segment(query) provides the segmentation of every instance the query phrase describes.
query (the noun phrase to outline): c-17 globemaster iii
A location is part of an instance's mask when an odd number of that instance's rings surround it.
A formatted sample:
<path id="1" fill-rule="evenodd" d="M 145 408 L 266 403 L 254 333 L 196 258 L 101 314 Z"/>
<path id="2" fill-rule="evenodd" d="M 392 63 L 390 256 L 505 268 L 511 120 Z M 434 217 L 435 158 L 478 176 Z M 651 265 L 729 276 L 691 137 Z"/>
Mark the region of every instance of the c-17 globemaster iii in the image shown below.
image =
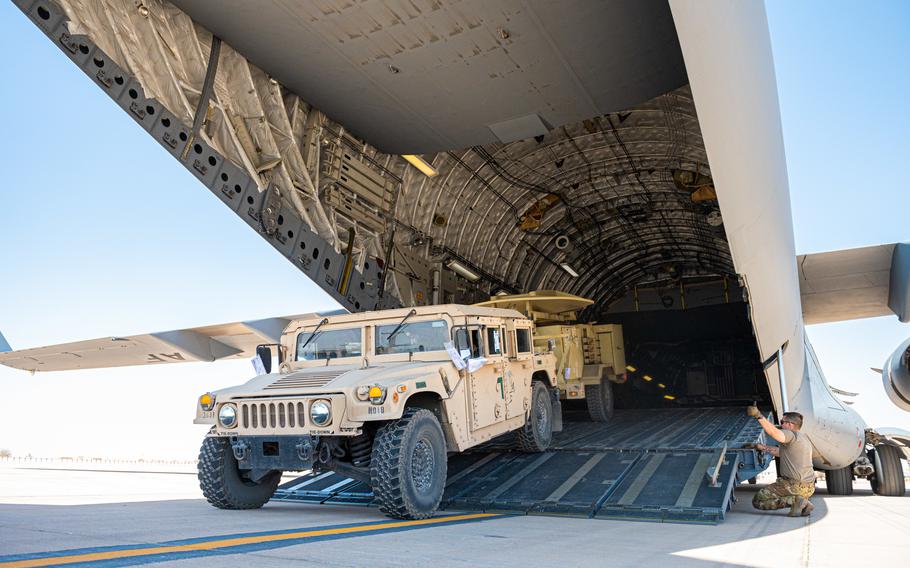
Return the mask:
<path id="1" fill-rule="evenodd" d="M 573 9 L 543 1 L 416 5 L 392 2 L 263 3 L 253 10 L 240 0 L 213 3 L 185 0 L 83 2 L 76 0 L 13 0 L 29 20 L 137 125 L 283 257 L 350 311 L 472 303 L 537 290 L 559 290 L 594 300 L 580 321 L 532 317 L 540 333 L 536 342 L 554 343 L 560 397 L 605 401 L 608 386 L 624 411 L 661 411 L 680 420 L 642 442 L 639 464 L 627 467 L 637 489 L 669 454 L 650 451 L 690 431 L 681 425 L 722 407 L 738 411 L 753 403 L 777 414 L 800 411 L 814 447 L 813 466 L 825 473 L 831 494 L 850 494 L 854 478 L 868 478 L 879 495 L 904 495 L 902 464 L 910 455 L 910 433 L 871 427 L 828 382 L 807 338 L 806 325 L 888 315 L 910 322 L 910 244 L 898 243 L 797 256 L 771 46 L 762 2 L 581 2 Z M 0 354 L 0 363 L 31 371 L 246 358 L 261 344 L 279 344 L 289 323 L 305 318 L 290 316 Z M 594 323 L 621 326 L 627 377 L 615 356 L 612 366 L 586 353 L 581 374 L 567 355 Z M 894 405 L 910 410 L 910 343 L 904 341 L 883 366 L 882 382 Z M 698 480 L 707 468 L 714 483 L 722 460 L 706 467 L 699 452 L 717 449 L 706 434 L 674 480 Z M 608 502 L 616 487 L 602 488 L 580 508 L 587 514 Z M 760 465 L 746 461 L 728 482 L 752 480 Z M 572 497 L 557 485 L 528 509 Z M 687 499 L 674 498 L 660 504 L 669 512 Z M 615 499 L 632 503 L 635 490 Z M 608 471 L 600 481 L 619 479 Z"/>

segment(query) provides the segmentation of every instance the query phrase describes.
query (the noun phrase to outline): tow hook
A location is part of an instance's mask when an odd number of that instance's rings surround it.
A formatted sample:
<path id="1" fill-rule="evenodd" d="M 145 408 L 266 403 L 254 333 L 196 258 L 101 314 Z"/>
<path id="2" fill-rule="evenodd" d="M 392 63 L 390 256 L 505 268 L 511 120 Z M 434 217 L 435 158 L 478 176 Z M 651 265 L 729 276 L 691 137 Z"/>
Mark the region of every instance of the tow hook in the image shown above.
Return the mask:
<path id="1" fill-rule="evenodd" d="M 312 460 L 313 452 L 313 445 L 311 444 L 309 439 L 303 439 L 295 446 L 298 458 L 302 461 L 309 464 Z"/>
<path id="2" fill-rule="evenodd" d="M 232 451 L 236 460 L 239 461 L 243 461 L 249 457 L 250 453 L 250 445 L 246 442 L 242 440 L 232 440 L 231 445 Z"/>
<path id="3" fill-rule="evenodd" d="M 319 452 L 315 459 L 322 464 L 327 464 L 332 458 L 332 451 L 327 444 L 322 444 L 319 448 Z"/>

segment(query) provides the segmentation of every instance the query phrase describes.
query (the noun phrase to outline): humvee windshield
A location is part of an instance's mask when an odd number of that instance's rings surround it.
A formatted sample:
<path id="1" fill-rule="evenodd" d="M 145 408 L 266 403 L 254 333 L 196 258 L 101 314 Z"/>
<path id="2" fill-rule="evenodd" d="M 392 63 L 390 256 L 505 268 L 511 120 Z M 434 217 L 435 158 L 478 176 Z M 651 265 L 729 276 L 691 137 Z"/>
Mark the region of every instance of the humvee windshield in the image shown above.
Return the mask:
<path id="1" fill-rule="evenodd" d="M 376 326 L 376 341 L 375 346 L 377 355 L 386 354 L 422 352 L 428 351 L 445 350 L 444 344 L 448 339 L 448 327 L 445 321 L 440 320 L 433 321 L 411 322 L 402 326 L 389 342 L 389 336 L 398 326 L 397 324 Z"/>
<path id="2" fill-rule="evenodd" d="M 362 356 L 362 328 L 357 328 L 323 331 L 318 331 L 311 340 L 312 332 L 304 332 L 299 334 L 297 338 L 297 349 L 296 360 L 303 361 L 321 360 L 344 357 Z"/>

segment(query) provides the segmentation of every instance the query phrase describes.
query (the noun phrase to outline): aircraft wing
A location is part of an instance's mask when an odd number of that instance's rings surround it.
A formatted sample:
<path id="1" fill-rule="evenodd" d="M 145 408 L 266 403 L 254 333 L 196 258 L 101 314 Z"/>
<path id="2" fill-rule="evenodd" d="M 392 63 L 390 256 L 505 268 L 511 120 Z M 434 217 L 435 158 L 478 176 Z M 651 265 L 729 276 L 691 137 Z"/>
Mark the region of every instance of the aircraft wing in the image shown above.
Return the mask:
<path id="1" fill-rule="evenodd" d="M 801 255 L 797 256 L 803 316 L 805 324 L 816 324 L 896 314 L 902 323 L 910 320 L 910 243 L 896 243 L 836 251 Z"/>
<path id="2" fill-rule="evenodd" d="M 307 315 L 295 315 L 257 320 L 220 324 L 124 337 L 110 337 L 13 351 L 0 335 L 0 364 L 14 368 L 31 371 L 52 371 L 189 362 L 211 361 L 253 357 L 258 344 L 278 343 L 284 330 L 291 321 L 307 317 Z"/>

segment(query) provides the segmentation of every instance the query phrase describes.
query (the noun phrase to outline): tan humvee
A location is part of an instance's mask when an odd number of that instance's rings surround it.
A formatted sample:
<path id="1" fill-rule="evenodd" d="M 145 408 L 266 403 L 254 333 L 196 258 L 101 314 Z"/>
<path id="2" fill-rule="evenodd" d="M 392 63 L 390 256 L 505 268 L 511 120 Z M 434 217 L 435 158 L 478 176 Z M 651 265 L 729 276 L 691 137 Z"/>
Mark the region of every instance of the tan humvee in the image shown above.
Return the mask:
<path id="1" fill-rule="evenodd" d="M 400 518 L 423 518 L 435 512 L 445 485 L 447 452 L 460 452 L 495 437 L 515 430 L 516 447 L 525 451 L 544 451 L 549 445 L 554 427 L 561 427 L 555 354 L 535 351 L 532 321 L 514 310 L 460 305 L 439 305 L 295 320 L 285 329 L 280 345 L 260 346 L 259 353 L 267 372 L 241 385 L 200 396 L 195 423 L 213 424 L 200 453 L 200 480 L 206 498 L 220 508 L 251 508 L 263 505 L 276 489 L 281 470 L 331 470 L 370 483 L 382 512 Z M 279 372 L 269 373 L 272 346 L 278 352 Z"/>
<path id="2" fill-rule="evenodd" d="M 517 310 L 535 323 L 535 349 L 547 350 L 550 346 L 557 359 L 558 388 L 563 399 L 586 399 L 589 414 L 594 421 L 605 422 L 611 418 L 613 411 L 612 383 L 623 383 L 626 379 L 626 366 L 622 328 L 616 324 L 586 324 L 576 322 L 577 312 L 594 303 L 594 301 L 558 291 L 542 290 L 519 295 L 494 296 L 488 301 L 476 305 Z"/>

